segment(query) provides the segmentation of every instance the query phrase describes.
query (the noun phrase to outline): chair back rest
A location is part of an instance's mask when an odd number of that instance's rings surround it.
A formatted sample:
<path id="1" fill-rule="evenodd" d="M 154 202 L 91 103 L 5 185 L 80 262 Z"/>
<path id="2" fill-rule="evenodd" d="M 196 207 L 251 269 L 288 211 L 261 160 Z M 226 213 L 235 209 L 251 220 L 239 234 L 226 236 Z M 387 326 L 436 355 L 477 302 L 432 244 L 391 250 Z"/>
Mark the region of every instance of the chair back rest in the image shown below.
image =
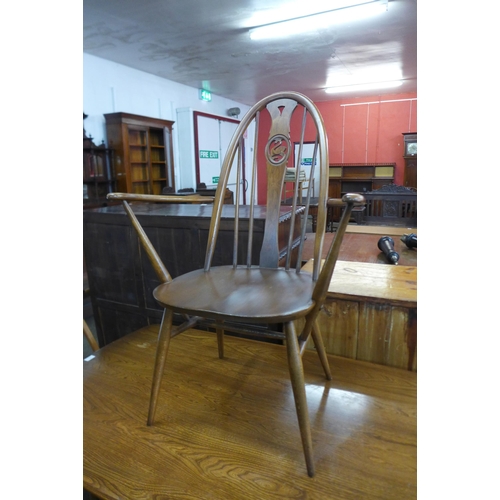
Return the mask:
<path id="1" fill-rule="evenodd" d="M 409 227 L 416 227 L 417 223 L 417 192 L 415 188 L 407 187 L 394 184 L 385 185 L 378 189 L 364 193 L 366 203 L 366 207 L 362 215 L 362 222 L 368 224 L 391 225 Z"/>
<path id="2" fill-rule="evenodd" d="M 266 97 L 252 107 L 239 124 L 231 140 L 222 166 L 213 206 L 205 258 L 204 270 L 209 272 L 216 249 L 216 242 L 223 215 L 233 221 L 233 266 L 276 268 L 281 267 L 290 270 L 293 261 L 296 273 L 301 272 L 303 245 L 306 235 L 306 221 L 311 201 L 311 185 L 309 184 L 304 206 L 297 206 L 298 183 L 296 183 L 292 206 L 283 206 L 281 202 L 286 168 L 293 167 L 299 169 L 304 145 L 309 141 L 313 144 L 310 177 L 315 178 L 315 169 L 319 169 L 318 197 L 315 201 L 317 228 L 314 239 L 312 279 L 315 283 L 312 299 L 315 303 L 314 310 L 308 316 L 304 330 L 307 335 L 314 320 L 324 301 L 340 250 L 341 245 L 353 207 L 366 204 L 362 195 L 355 193 L 347 193 L 340 199 L 327 200 L 329 168 L 327 138 L 322 118 L 314 103 L 304 95 L 294 92 L 280 92 Z M 178 203 L 178 197 L 166 195 L 161 196 L 124 193 L 108 193 L 107 199 L 122 200 L 124 208 L 131 221 L 161 283 L 173 281 L 171 277 L 128 202 L 132 201 Z M 321 257 L 327 217 L 327 205 L 345 207 L 332 244 L 323 263 Z M 229 176 L 233 168 L 237 169 L 235 205 L 224 204 Z M 266 190 L 266 204 L 263 208 L 256 203 L 257 181 L 264 185 Z M 246 169 L 245 141 L 246 137 L 253 137 L 251 165 Z M 240 203 L 240 182 L 248 186 L 250 203 L 247 207 Z M 260 211 L 260 224 L 265 217 L 264 229 L 259 233 L 254 245 L 255 211 Z M 205 197 L 189 195 L 182 198 L 183 202 L 201 202 Z M 240 252 L 240 240 L 245 243 L 246 251 Z M 288 228 L 279 222 L 289 220 Z M 292 154 L 293 144 L 298 154 Z M 229 230 L 225 221 L 224 228 Z M 241 222 L 240 213 L 244 216 Z"/>
<path id="3" fill-rule="evenodd" d="M 288 167 L 299 170 L 305 142 L 314 143 L 310 177 L 314 176 L 315 169 L 319 169 L 319 187 L 317 225 L 315 240 L 313 280 L 318 278 L 321 252 L 326 224 L 326 213 L 328 173 L 328 153 L 327 138 L 322 118 L 317 108 L 309 98 L 296 92 L 279 92 L 262 99 L 251 108 L 241 121 L 232 138 L 223 162 L 215 197 L 205 261 L 205 271 L 209 270 L 211 266 L 222 215 L 224 207 L 224 194 L 232 168 L 237 168 L 236 178 L 238 187 L 243 179 L 249 190 L 247 198 L 248 206 L 243 208 L 240 199 L 240 189 L 236 189 L 234 212 L 234 233 L 233 266 L 241 265 L 252 266 L 252 260 L 257 188 L 257 182 L 265 187 L 265 226 L 257 262 L 261 267 L 272 268 L 283 267 L 290 269 L 292 261 L 296 260 L 296 271 L 300 272 L 302 261 L 302 250 L 306 232 L 306 223 L 312 190 L 308 188 L 302 206 L 297 206 L 298 183 L 295 184 L 295 191 L 291 207 L 282 204 L 285 175 Z M 245 219 L 245 229 L 248 233 L 246 253 L 239 251 L 242 212 Z M 253 158 L 249 162 L 246 154 L 245 141 L 253 136 Z M 290 216 L 289 230 L 286 235 L 282 234 L 284 225 L 279 223 Z M 241 263 L 241 253 L 245 256 Z"/>

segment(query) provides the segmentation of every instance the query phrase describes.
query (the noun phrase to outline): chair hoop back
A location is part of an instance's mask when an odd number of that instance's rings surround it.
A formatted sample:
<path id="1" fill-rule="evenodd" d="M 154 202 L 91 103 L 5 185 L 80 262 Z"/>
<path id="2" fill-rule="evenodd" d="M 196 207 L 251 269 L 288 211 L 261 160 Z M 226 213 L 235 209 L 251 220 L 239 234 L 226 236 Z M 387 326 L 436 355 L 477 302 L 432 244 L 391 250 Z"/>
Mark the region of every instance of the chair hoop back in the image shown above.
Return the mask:
<path id="1" fill-rule="evenodd" d="M 295 215 L 297 208 L 297 196 L 294 196 L 290 210 L 292 219 L 286 249 L 279 248 L 279 220 L 283 212 L 283 192 L 286 169 L 294 166 L 294 155 L 296 163 L 295 168 L 300 168 L 299 164 L 305 139 L 314 142 L 314 156 L 311 167 L 311 176 L 314 175 L 314 169 L 319 167 L 318 228 L 315 241 L 313 279 L 318 277 L 323 240 L 326 224 L 326 215 L 328 168 L 328 149 L 326 133 L 321 115 L 312 101 L 304 95 L 294 92 L 279 92 L 271 95 L 261 100 L 250 109 L 238 126 L 229 145 L 222 167 L 216 192 L 205 261 L 205 272 L 211 268 L 221 218 L 224 199 L 222 195 L 226 190 L 231 170 L 237 167 L 239 180 L 244 167 L 242 160 L 245 156 L 243 150 L 244 136 L 254 135 L 252 167 L 246 170 L 250 177 L 249 236 L 246 265 L 251 266 L 252 233 L 257 181 L 262 182 L 261 175 L 266 177 L 266 222 L 258 264 L 262 267 L 272 268 L 281 267 L 290 268 L 295 245 L 297 255 L 295 259 L 298 273 L 301 266 L 303 241 L 305 237 L 306 226 L 305 221 L 309 210 L 311 191 L 309 187 L 304 206 L 304 223 L 301 227 L 302 234 L 297 235 L 295 229 Z M 237 255 L 240 205 L 236 202 L 235 215 L 235 247 L 233 265 L 238 266 Z M 262 158 L 265 163 L 265 169 L 258 169 L 258 163 Z M 286 253 L 286 262 L 279 264 L 282 253 Z M 259 144 L 264 142 L 263 155 L 259 151 Z M 294 143 L 298 148 L 298 154 L 294 153 Z M 266 132 L 262 132 L 262 127 L 266 126 Z M 300 108 L 303 114 L 296 114 Z"/>

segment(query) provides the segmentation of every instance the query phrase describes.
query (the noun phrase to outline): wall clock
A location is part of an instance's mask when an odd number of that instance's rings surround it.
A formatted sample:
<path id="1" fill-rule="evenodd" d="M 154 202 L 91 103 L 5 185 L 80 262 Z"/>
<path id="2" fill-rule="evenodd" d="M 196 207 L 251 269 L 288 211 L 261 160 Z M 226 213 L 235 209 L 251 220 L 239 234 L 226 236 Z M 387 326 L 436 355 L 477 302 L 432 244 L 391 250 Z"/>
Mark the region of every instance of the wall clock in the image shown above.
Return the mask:
<path id="1" fill-rule="evenodd" d="M 404 136 L 404 142 L 405 146 L 404 151 L 404 156 L 416 156 L 417 154 L 417 134 L 415 133 L 405 133 Z"/>

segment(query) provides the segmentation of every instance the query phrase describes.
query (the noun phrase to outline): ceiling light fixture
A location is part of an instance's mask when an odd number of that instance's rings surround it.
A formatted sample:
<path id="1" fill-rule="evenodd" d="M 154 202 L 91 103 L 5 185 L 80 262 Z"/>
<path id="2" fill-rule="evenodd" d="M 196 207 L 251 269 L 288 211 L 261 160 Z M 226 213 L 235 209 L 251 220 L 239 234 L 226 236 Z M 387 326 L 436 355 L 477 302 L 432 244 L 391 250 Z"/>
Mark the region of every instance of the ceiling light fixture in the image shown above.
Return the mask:
<path id="1" fill-rule="evenodd" d="M 399 80 L 395 81 L 375 82 L 370 83 L 358 84 L 326 88 L 325 91 L 327 93 L 334 93 L 349 92 L 369 90 L 377 90 L 381 89 L 394 88 L 402 85 L 403 81 Z"/>
<path id="2" fill-rule="evenodd" d="M 387 10 L 388 6 L 388 0 L 373 0 L 364 2 L 361 0 L 341 0 L 335 9 L 289 19 L 268 24 L 257 27 L 250 30 L 250 39 L 255 40 L 284 37 L 324 28 L 335 24 L 344 23 L 361 19 L 378 14 Z"/>

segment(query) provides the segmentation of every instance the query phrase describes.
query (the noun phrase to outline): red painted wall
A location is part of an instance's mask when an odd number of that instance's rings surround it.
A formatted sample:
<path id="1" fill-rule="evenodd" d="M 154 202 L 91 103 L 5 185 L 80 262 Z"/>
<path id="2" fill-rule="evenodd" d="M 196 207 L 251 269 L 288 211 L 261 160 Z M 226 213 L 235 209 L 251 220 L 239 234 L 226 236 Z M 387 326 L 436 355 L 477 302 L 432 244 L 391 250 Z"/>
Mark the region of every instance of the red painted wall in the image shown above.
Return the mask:
<path id="1" fill-rule="evenodd" d="M 318 108 L 323 117 L 328 137 L 330 163 L 370 163 L 396 163 L 395 176 L 395 184 L 403 184 L 404 167 L 403 152 L 404 145 L 402 134 L 406 132 L 417 132 L 417 102 L 415 93 L 409 94 L 396 94 L 334 101 L 316 102 Z M 258 158 L 259 174 L 265 176 L 265 159 L 262 153 Z M 265 204 L 266 195 L 264 186 L 259 186 L 258 199 L 258 204 Z M 294 114 L 294 120 L 292 126 L 292 141 L 294 141 L 294 130 L 300 130 L 300 121 Z M 306 132 L 305 141 L 314 141 L 314 135 Z M 267 141 L 268 137 L 259 137 L 259 143 L 264 145 Z M 267 113 L 262 113 L 261 119 L 268 120 Z"/>

